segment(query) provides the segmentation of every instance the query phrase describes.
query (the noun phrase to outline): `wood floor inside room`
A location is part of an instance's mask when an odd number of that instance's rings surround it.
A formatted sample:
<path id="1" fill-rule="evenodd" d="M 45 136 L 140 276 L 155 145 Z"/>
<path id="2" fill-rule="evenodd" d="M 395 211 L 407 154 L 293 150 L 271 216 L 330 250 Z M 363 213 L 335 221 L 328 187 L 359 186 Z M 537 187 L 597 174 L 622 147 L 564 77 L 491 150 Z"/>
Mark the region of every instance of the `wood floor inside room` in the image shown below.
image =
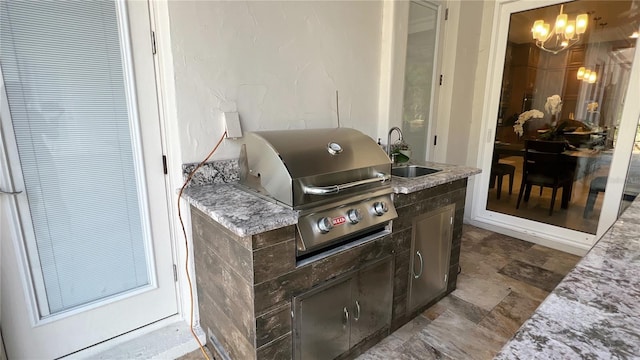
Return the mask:
<path id="1" fill-rule="evenodd" d="M 460 257 L 461 269 L 456 290 L 436 304 L 359 357 L 358 360 L 397 359 L 491 359 L 534 311 L 547 295 L 574 266 L 580 258 L 576 256 L 471 226 L 464 225 Z M 184 356 L 182 360 L 204 359 L 199 350 Z"/>
<path id="2" fill-rule="evenodd" d="M 512 156 L 500 159 L 500 162 L 512 165 L 516 167 L 512 195 L 508 191 L 508 176 L 504 176 L 501 193 L 501 198 L 497 200 L 497 183 L 494 188 L 489 189 L 487 205 L 487 209 L 493 211 L 566 228 L 592 234 L 596 233 L 604 193 L 599 193 L 593 209 L 588 216 L 584 217 L 584 211 L 589 191 L 591 180 L 599 176 L 607 176 L 609 170 L 608 166 L 602 166 L 593 172 L 581 177 L 574 181 L 571 199 L 567 209 L 561 209 L 562 189 L 559 189 L 554 206 L 553 215 L 549 215 L 552 193 L 552 188 L 544 188 L 540 196 L 539 187 L 534 185 L 528 202 L 522 201 L 520 207 L 516 209 L 517 200 L 522 176 L 522 157 Z"/>

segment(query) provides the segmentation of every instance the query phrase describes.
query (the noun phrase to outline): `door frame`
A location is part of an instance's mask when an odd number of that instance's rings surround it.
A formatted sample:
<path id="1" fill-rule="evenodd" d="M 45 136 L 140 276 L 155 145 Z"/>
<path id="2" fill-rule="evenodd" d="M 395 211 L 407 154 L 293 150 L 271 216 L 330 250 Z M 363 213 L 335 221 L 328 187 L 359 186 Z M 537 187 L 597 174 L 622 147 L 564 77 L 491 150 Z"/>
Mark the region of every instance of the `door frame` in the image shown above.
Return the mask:
<path id="1" fill-rule="evenodd" d="M 4 341 L 2 335 L 2 333 L 0 333 L 0 360 L 7 360 L 7 358 L 4 346 Z"/>
<path id="2" fill-rule="evenodd" d="M 434 161 L 436 157 L 444 155 L 444 152 L 436 153 L 437 149 L 446 149 L 446 142 L 443 142 L 446 134 L 441 135 L 439 140 L 441 144 L 435 145 L 435 138 L 440 130 L 443 134 L 447 126 L 447 122 L 442 121 L 445 115 L 443 111 L 439 111 L 442 88 L 442 84 L 439 80 L 439 76 L 443 76 L 443 61 L 445 30 L 445 25 L 447 21 L 445 17 L 448 12 L 447 2 L 443 0 L 412 0 L 408 3 L 415 3 L 416 5 L 425 7 L 436 12 L 436 19 L 435 28 L 436 32 L 434 48 L 433 67 L 431 74 L 432 78 L 429 101 L 429 111 L 427 115 L 427 124 L 424 135 L 427 142 L 426 153 L 419 156 L 424 156 L 427 161 Z M 403 116 L 404 100 L 404 91 L 407 54 L 407 47 L 405 47 L 405 52 L 403 58 L 405 65 L 405 71 L 402 75 L 402 93 L 400 114 L 399 115 L 401 120 Z M 408 42 L 409 30 L 408 28 L 405 41 Z M 408 19 L 406 24 L 410 25 Z M 441 107 L 446 108 L 445 104 Z"/>
<path id="3" fill-rule="evenodd" d="M 134 58 L 147 51 L 151 52 L 152 42 L 131 37 L 133 27 L 138 35 L 143 31 L 152 31 L 151 23 L 137 24 L 131 21 L 131 6 L 125 0 L 114 0 L 118 17 L 119 34 L 123 53 L 130 54 L 123 61 L 126 99 L 131 121 L 136 123 L 132 128 L 132 151 L 141 160 L 136 162 L 136 169 L 138 173 L 138 190 L 148 197 L 145 171 L 138 168 L 150 167 L 154 169 L 161 169 L 160 159 L 150 161 L 149 155 L 142 157 L 142 148 L 141 121 L 139 111 L 142 107 L 138 102 L 137 91 L 133 84 L 143 82 L 150 85 L 152 80 L 156 94 L 160 90 L 157 81 L 157 68 L 151 76 L 142 75 L 135 71 L 133 66 Z M 35 294 L 31 279 L 31 270 L 24 264 L 28 264 L 23 231 L 19 230 L 22 225 L 19 217 L 18 201 L 15 196 L 1 195 L 5 198 L 0 207 L 1 221 L 10 223 L 1 235 L 8 235 L 13 245 L 19 263 L 16 272 L 20 274 L 16 282 L 22 284 L 26 297 L 32 303 L 25 306 L 30 318 L 30 324 L 35 327 L 115 302 L 143 293 L 158 287 L 158 266 L 153 243 L 146 244 L 145 251 L 148 258 L 153 260 L 149 265 L 149 284 L 105 299 L 98 304 L 89 304 L 40 319 Z M 71 358 L 89 356 L 181 320 L 182 309 L 181 304 L 182 297 L 178 295 L 179 285 L 172 281 L 164 286 L 173 286 L 172 291 L 177 311 L 168 314 L 164 317 L 101 342 L 65 356 Z M 15 139 L 11 125 L 0 127 L 0 159 L 7 164 L 11 153 L 7 151 L 7 146 L 15 146 Z M 23 178 L 19 172 L 12 179 L 10 167 L 2 165 L 0 169 L 0 187 L 4 190 L 16 190 L 14 180 Z M 176 238 L 173 231 L 168 231 L 170 261 L 175 264 Z M 168 210 L 172 208 L 171 197 L 174 193 L 172 185 L 166 178 L 163 180 Z M 147 214 L 141 214 L 144 234 L 151 237 L 151 229 L 144 229 L 148 227 L 150 214 L 149 210 L 145 210 Z M 2 116 L 10 118 L 4 84 L 2 90 Z M 158 131 L 157 138 L 163 154 L 166 142 L 162 131 Z M 139 9 L 143 5 L 150 19 L 151 5 L 147 2 L 135 6 Z M 165 215 L 170 226 L 173 216 L 169 210 Z M 159 113 L 157 117 L 158 128 L 162 127 L 162 118 Z M 151 132 L 145 137 L 155 137 Z M 160 97 L 156 104 L 160 108 Z M 144 80 L 140 76 L 147 76 Z"/>
<path id="4" fill-rule="evenodd" d="M 390 1 L 382 3 L 383 11 L 381 49 L 380 83 L 379 88 L 378 107 L 377 136 L 386 142 L 389 129 L 394 126 L 402 127 L 402 117 L 404 101 L 404 92 L 409 20 L 409 10 L 411 1 Z M 437 22 L 436 51 L 433 70 L 434 80 L 439 75 L 448 72 L 453 73 L 453 61 L 456 47 L 455 41 L 457 34 L 457 22 L 450 20 L 457 17 L 460 6 L 458 1 L 436 0 L 411 0 L 423 6 L 438 7 Z M 447 143 L 449 115 L 447 110 L 452 92 L 452 81 L 447 80 L 441 85 L 437 85 L 433 81 L 431 95 L 430 122 L 425 135 L 429 143 L 426 148 L 426 158 L 430 161 L 444 162 Z M 438 135 L 438 146 L 433 145 L 433 135 Z M 445 22 L 445 12 L 448 8 L 450 19 Z"/>
<path id="5" fill-rule="evenodd" d="M 453 103 L 454 91 L 453 87 L 455 76 L 455 61 L 457 50 L 460 14 L 461 10 L 461 2 L 449 0 L 431 0 L 430 3 L 440 3 L 440 21 L 438 38 L 440 42 L 437 48 L 439 53 L 436 57 L 437 66 L 434 66 L 434 74 L 438 74 L 443 76 L 443 82 L 437 86 L 434 82 L 436 96 L 433 105 L 435 110 L 433 114 L 434 126 L 433 132 L 429 134 L 429 151 L 427 159 L 429 161 L 445 163 L 447 160 L 447 152 L 451 119 L 450 110 Z M 437 145 L 434 145 L 434 136 L 438 136 Z"/>
<path id="6" fill-rule="evenodd" d="M 616 220 L 631 152 L 640 114 L 640 103 L 626 100 L 620 125 L 619 136 L 611 163 L 610 175 L 596 234 L 594 235 L 487 210 L 486 209 L 490 171 L 484 171 L 474 178 L 472 201 L 469 222 L 474 225 L 535 243 L 580 255 L 585 254 Z M 498 115 L 498 106 L 507 40 L 510 14 L 535 8 L 559 4 L 565 1 L 559 0 L 540 0 L 535 2 L 523 0 L 497 0 L 494 5 L 489 64 L 484 89 L 486 96 L 483 107 L 483 113 L 478 150 L 479 157 L 476 166 L 482 169 L 490 169 L 491 164 L 496 122 Z M 625 100 L 640 98 L 640 52 L 637 45 Z"/>
<path id="7" fill-rule="evenodd" d="M 194 285 L 193 295 L 189 290 L 189 283 L 184 270 L 186 266 L 185 260 L 187 253 L 185 241 L 188 245 L 188 253 L 189 259 L 194 259 L 192 235 L 187 230 L 187 239 L 184 239 L 177 213 L 177 205 L 180 201 L 182 209 L 189 209 L 189 203 L 185 200 L 178 198 L 178 193 L 174 190 L 182 187 L 184 180 L 182 166 L 182 155 L 180 135 L 181 129 L 177 111 L 175 75 L 171 37 L 171 31 L 169 1 L 147 1 L 150 11 L 151 31 L 154 32 L 157 50 L 154 59 L 161 132 L 167 166 L 167 197 L 170 201 L 169 213 L 174 262 L 178 269 L 177 273 L 178 313 L 179 318 L 189 323 L 190 305 L 192 299 L 194 304 L 193 313 L 195 326 L 199 325 L 199 313 L 197 292 Z M 182 215 L 185 229 L 191 229 L 191 221 L 190 212 L 184 211 Z M 190 260 L 189 269 L 193 283 L 195 283 L 195 263 Z"/>

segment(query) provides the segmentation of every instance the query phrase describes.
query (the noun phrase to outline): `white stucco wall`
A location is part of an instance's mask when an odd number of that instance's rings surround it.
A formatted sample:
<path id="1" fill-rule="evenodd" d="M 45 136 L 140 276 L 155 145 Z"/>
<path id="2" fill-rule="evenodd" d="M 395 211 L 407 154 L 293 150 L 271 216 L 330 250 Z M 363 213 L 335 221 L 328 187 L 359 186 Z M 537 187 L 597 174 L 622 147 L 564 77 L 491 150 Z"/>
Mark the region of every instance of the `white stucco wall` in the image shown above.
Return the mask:
<path id="1" fill-rule="evenodd" d="M 468 135 L 466 151 L 466 165 L 473 166 L 481 167 L 482 159 L 481 144 L 484 142 L 486 146 L 489 133 L 482 133 L 483 116 L 485 103 L 489 100 L 486 92 L 487 84 L 487 75 L 490 71 L 490 65 L 489 60 L 493 22 L 494 20 L 494 5 L 493 1 L 486 1 L 480 4 L 481 10 L 474 7 L 475 11 L 482 11 L 481 21 L 474 24 L 478 33 L 477 44 L 477 52 L 475 58 L 473 90 L 473 100 L 470 105 L 470 121 L 468 125 Z M 465 219 L 468 220 L 471 216 L 471 212 L 474 201 L 475 191 L 478 191 L 481 174 L 470 178 L 468 184 L 465 211 Z M 454 137 L 453 142 L 457 136 L 455 131 L 450 131 L 450 136 Z M 482 169 L 485 174 L 491 169 Z M 491 131 L 496 131 L 493 127 Z"/>
<path id="2" fill-rule="evenodd" d="M 474 162 L 469 157 L 477 156 L 477 142 L 480 134 L 478 132 L 480 119 L 475 114 L 482 114 L 482 92 L 485 81 L 487 63 L 479 63 L 479 56 L 480 44 L 484 42 L 480 37 L 483 20 L 484 1 L 461 1 L 459 17 L 459 30 L 455 41 L 456 45 L 455 64 L 453 71 L 448 78 L 452 78 L 453 83 L 446 158 L 446 162 L 454 164 L 464 164 L 473 166 Z M 477 66 L 484 65 L 484 69 Z M 489 16 L 489 25 L 491 20 Z"/>
<path id="3" fill-rule="evenodd" d="M 180 127 L 182 162 L 201 161 L 224 131 L 221 114 L 226 111 L 238 111 L 244 131 L 303 128 L 333 127 L 337 125 L 335 91 L 339 91 L 339 105 L 341 126 L 357 128 L 375 139 L 378 133 L 378 104 L 383 3 L 376 1 L 337 1 L 265 2 L 169 1 L 169 13 L 175 82 L 177 116 Z M 239 151 L 239 141 L 225 141 L 220 150 L 214 155 L 215 159 L 236 158 Z"/>

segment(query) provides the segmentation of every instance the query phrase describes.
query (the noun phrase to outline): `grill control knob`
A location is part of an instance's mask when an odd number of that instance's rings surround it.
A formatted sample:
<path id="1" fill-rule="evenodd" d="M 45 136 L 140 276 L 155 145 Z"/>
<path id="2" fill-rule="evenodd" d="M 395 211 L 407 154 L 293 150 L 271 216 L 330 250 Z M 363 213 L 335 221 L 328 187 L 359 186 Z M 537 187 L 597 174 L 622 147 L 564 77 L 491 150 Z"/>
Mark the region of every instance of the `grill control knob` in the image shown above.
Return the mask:
<path id="1" fill-rule="evenodd" d="M 356 224 L 360 222 L 363 218 L 361 210 L 357 208 L 353 209 L 349 209 L 347 213 L 347 216 L 349 220 L 352 224 Z"/>
<path id="2" fill-rule="evenodd" d="M 323 233 L 328 233 L 333 227 L 332 220 L 327 217 L 323 217 L 319 219 L 317 223 L 318 227 L 322 234 Z"/>
<path id="3" fill-rule="evenodd" d="M 373 209 L 376 215 L 381 216 L 385 214 L 388 210 L 388 206 L 387 206 L 386 202 L 382 201 L 378 202 L 375 202 L 373 206 Z"/>

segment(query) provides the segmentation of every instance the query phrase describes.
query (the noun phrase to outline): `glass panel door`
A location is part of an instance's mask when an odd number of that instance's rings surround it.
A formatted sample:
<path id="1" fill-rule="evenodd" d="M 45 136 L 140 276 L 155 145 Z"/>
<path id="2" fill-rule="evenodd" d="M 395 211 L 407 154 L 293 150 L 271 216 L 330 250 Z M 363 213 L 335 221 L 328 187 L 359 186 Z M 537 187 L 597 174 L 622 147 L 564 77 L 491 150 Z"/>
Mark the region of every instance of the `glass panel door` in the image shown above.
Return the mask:
<path id="1" fill-rule="evenodd" d="M 429 149 L 431 128 L 433 124 L 434 104 L 434 92 L 436 85 L 436 67 L 439 27 L 438 6 L 424 2 L 412 2 L 410 4 L 404 87 L 404 95 L 402 121 L 402 130 L 405 142 L 409 145 L 410 152 L 405 153 L 412 159 L 423 161 L 427 159 L 427 153 Z"/>
<path id="2" fill-rule="evenodd" d="M 166 183 L 161 160 L 162 148 L 152 49 L 149 39 L 150 21 L 148 2 L 100 1 L 1 1 L 0 9 L 0 188 L 20 193 L 0 194 L 1 329 L 8 358 L 59 358 L 176 314 L 177 308 Z"/>
<path id="3" fill-rule="evenodd" d="M 636 198 L 640 193 L 640 118 L 636 132 L 630 160 L 624 186 L 623 193 L 618 214 L 619 216 Z"/>
<path id="4" fill-rule="evenodd" d="M 29 258 L 31 263 L 40 264 L 40 271 L 33 273 L 42 285 L 38 297 L 43 317 L 149 284 L 149 268 L 145 248 L 144 209 L 141 205 L 138 185 L 141 181 L 134 155 L 135 128 L 128 110 L 115 3 L 106 1 L 58 3 L 55 7 L 46 2 L 5 2 L 1 6 L 1 51 L 2 71 L 28 204 L 23 220 L 32 231 L 35 244 Z"/>
<path id="5" fill-rule="evenodd" d="M 596 235 L 613 155 L 617 144 L 622 111 L 629 86 L 630 75 L 637 39 L 630 37 L 640 24 L 640 14 L 632 11 L 634 1 L 575 1 L 569 3 L 539 8 L 511 14 L 505 56 L 498 114 L 486 206 L 487 210 Z M 533 152 L 551 151 L 539 144 L 562 144 L 557 156 L 547 157 L 543 165 L 537 164 Z M 568 23 L 555 24 L 560 14 L 566 15 Z M 531 32 L 538 29 L 545 34 Z M 586 27 L 581 23 L 586 18 Z"/>

